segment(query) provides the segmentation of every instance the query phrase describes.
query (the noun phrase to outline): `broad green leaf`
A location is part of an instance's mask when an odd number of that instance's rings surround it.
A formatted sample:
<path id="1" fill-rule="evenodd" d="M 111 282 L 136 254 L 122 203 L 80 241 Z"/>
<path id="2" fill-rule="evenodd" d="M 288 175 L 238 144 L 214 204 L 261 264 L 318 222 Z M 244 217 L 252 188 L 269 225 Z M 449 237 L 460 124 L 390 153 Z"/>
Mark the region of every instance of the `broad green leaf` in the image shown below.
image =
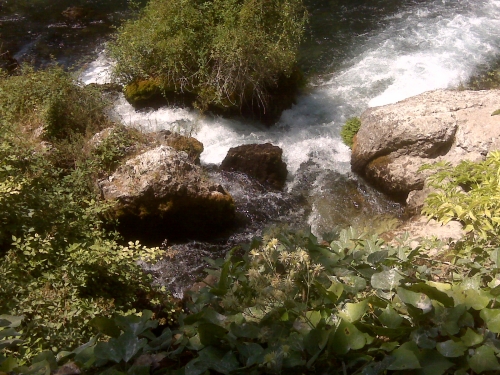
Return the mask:
<path id="1" fill-rule="evenodd" d="M 436 348 L 439 353 L 446 357 L 450 357 L 450 358 L 462 356 L 467 349 L 467 347 L 463 342 L 459 341 L 447 340 L 449 341 L 441 342 L 436 344 Z"/>
<path id="2" fill-rule="evenodd" d="M 355 350 L 360 349 L 364 347 L 366 343 L 366 338 L 365 334 L 360 331 L 352 324 L 343 320 L 342 320 L 337 329 L 330 334 L 328 341 L 328 350 L 335 353 L 340 354 L 345 354 L 351 350 L 351 349 Z"/>
<path id="3" fill-rule="evenodd" d="M 208 369 L 209 368 L 207 363 L 204 362 L 198 357 L 191 360 L 191 361 L 187 363 L 184 369 L 184 375 L 200 375 L 205 373 Z"/>
<path id="4" fill-rule="evenodd" d="M 228 374 L 233 371 L 239 367 L 239 363 L 234 355 L 231 351 L 226 351 L 216 348 L 209 346 L 199 352 L 199 358 L 202 363 L 206 366 L 206 368 L 214 370 L 222 374 Z"/>
<path id="5" fill-rule="evenodd" d="M 435 285 L 430 285 L 430 283 L 424 283 L 420 282 L 420 283 L 413 284 L 410 286 L 405 288 L 414 292 L 423 293 L 429 297 L 430 299 L 438 301 L 446 307 L 451 307 L 455 305 L 453 299 Z M 437 282 L 433 284 L 438 284 Z M 448 285 L 447 283 L 443 285 Z"/>
<path id="6" fill-rule="evenodd" d="M 498 309 L 486 309 L 486 308 L 480 311 L 480 317 L 483 319 L 487 326 L 489 330 L 495 333 L 500 333 L 500 310 Z"/>
<path id="7" fill-rule="evenodd" d="M 432 310 L 432 305 L 431 301 L 429 297 L 423 293 L 418 293 L 402 288 L 397 288 L 397 294 L 402 301 L 407 304 L 411 305 L 420 309 L 425 313 L 426 313 Z"/>
<path id="8" fill-rule="evenodd" d="M 127 331 L 117 338 L 113 338 L 106 342 L 98 342 L 95 348 L 95 354 L 96 358 L 110 360 L 119 363 L 122 361 L 127 362 L 141 350 L 146 345 L 147 341 L 146 339 L 140 339 L 131 332 Z"/>
<path id="9" fill-rule="evenodd" d="M 422 368 L 417 356 L 419 352 L 418 348 L 415 343 L 407 342 L 391 353 L 391 357 L 395 359 L 388 368 L 390 370 L 409 370 Z"/>
<path id="10" fill-rule="evenodd" d="M 259 344 L 253 343 L 237 343 L 237 349 L 239 353 L 243 358 L 244 364 L 246 366 L 251 366 L 257 363 L 262 363 L 264 350 Z"/>
<path id="11" fill-rule="evenodd" d="M 358 303 L 347 303 L 344 309 L 338 313 L 341 318 L 351 323 L 358 321 L 365 313 L 368 308 L 368 300 L 363 301 Z"/>
<path id="12" fill-rule="evenodd" d="M 434 311 L 434 315 L 432 321 L 439 329 L 443 335 L 456 335 L 459 331 L 462 325 L 463 324 L 459 324 L 460 320 L 466 312 L 467 308 L 465 305 L 459 305 L 454 307 L 446 308 L 437 302 L 433 301 Z"/>
<path id="13" fill-rule="evenodd" d="M 0 371 L 2 371 L 6 373 L 10 373 L 12 371 L 17 367 L 18 367 L 18 360 L 12 357 L 7 357 L 7 358 L 2 361 L 4 362 L 0 362 Z"/>
<path id="14" fill-rule="evenodd" d="M 417 344 L 419 348 L 428 349 L 434 349 L 436 346 L 436 342 L 435 338 L 438 334 L 437 333 L 437 329 L 433 328 L 434 329 L 428 329 L 420 328 L 413 331 L 410 336 L 413 341 Z"/>
<path id="15" fill-rule="evenodd" d="M 494 348 L 484 345 L 479 347 L 472 356 L 468 358 L 469 365 L 474 372 L 478 374 L 488 371 L 496 371 L 500 370 L 500 365 L 493 349 Z"/>
<path id="16" fill-rule="evenodd" d="M 481 344 L 484 340 L 484 336 L 475 332 L 470 328 L 467 328 L 467 330 L 465 334 L 461 337 L 462 342 L 468 347 L 475 346 Z"/>
<path id="17" fill-rule="evenodd" d="M 15 328 L 19 326 L 24 318 L 24 316 L 23 315 L 19 316 L 5 315 L 0 315 L 0 327 Z"/>
<path id="18" fill-rule="evenodd" d="M 367 258 L 367 262 L 371 263 L 372 264 L 377 264 L 387 258 L 389 254 L 389 251 L 387 250 L 384 250 L 380 251 L 372 252 Z"/>
<path id="19" fill-rule="evenodd" d="M 318 329 L 314 328 L 304 337 L 304 346 L 308 353 L 312 356 L 316 355 L 317 353 L 322 351 L 327 343 L 330 332 L 326 330 L 322 329 Z"/>
<path id="20" fill-rule="evenodd" d="M 305 313 L 305 317 L 307 320 L 312 326 L 313 327 L 317 327 L 318 323 L 321 321 L 322 317 L 322 315 L 320 311 L 316 310 L 311 310 L 313 311 L 308 311 Z"/>
<path id="21" fill-rule="evenodd" d="M 389 328 L 398 328 L 402 323 L 404 319 L 404 318 L 399 315 L 389 304 L 386 308 L 378 318 L 383 325 Z"/>
<path id="22" fill-rule="evenodd" d="M 108 336 L 117 338 L 120 334 L 120 329 L 117 325 L 114 320 L 109 318 L 103 317 L 95 317 L 88 323 L 92 326 L 96 328 L 100 332 Z"/>
<path id="23" fill-rule="evenodd" d="M 206 346 L 212 345 L 218 343 L 225 338 L 227 331 L 226 329 L 218 325 L 210 323 L 203 323 L 198 326 L 198 332 L 200 339 L 201 343 Z"/>
<path id="24" fill-rule="evenodd" d="M 417 356 L 423 368 L 416 370 L 415 375 L 442 375 L 450 368 L 455 364 L 451 362 L 434 350 L 424 350 Z"/>
<path id="25" fill-rule="evenodd" d="M 135 365 L 131 367 L 130 367 L 126 374 L 129 375 L 150 375 L 151 368 L 152 367 L 143 365 L 141 366 Z"/>
<path id="26" fill-rule="evenodd" d="M 491 300 L 491 296 L 483 290 L 464 289 L 460 286 L 454 286 L 449 294 L 453 297 L 456 306 L 462 304 L 466 306 L 475 310 L 481 310 L 485 308 L 489 304 Z"/>
<path id="27" fill-rule="evenodd" d="M 404 278 L 394 269 L 392 269 L 387 271 L 383 271 L 379 273 L 374 274 L 371 279 L 371 284 L 373 288 L 377 289 L 388 290 L 392 290 L 399 286 L 399 282 Z"/>
<path id="28" fill-rule="evenodd" d="M 260 329 L 256 324 L 249 322 L 247 322 L 240 325 L 240 324 L 231 323 L 230 328 L 231 333 L 238 337 L 244 338 L 255 339 L 259 336 L 261 330 Z"/>
<path id="29" fill-rule="evenodd" d="M 347 275 L 340 278 L 343 282 L 344 283 L 343 287 L 345 292 L 355 294 L 366 288 L 366 281 L 364 278 L 354 275 Z"/>

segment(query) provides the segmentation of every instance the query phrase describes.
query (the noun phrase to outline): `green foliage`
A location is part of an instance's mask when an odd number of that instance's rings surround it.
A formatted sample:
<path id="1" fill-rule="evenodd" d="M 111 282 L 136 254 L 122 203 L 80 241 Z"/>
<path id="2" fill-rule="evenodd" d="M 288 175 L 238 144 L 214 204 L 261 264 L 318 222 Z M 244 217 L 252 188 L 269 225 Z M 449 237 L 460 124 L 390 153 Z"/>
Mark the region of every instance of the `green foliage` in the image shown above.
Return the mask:
<path id="1" fill-rule="evenodd" d="M 349 119 L 348 119 L 341 129 L 341 136 L 344 143 L 351 148 L 352 148 L 353 144 L 353 139 L 359 130 L 361 125 L 360 119 L 358 117 L 354 117 Z"/>
<path id="2" fill-rule="evenodd" d="M 500 311 L 497 299 L 500 280 L 500 258 L 481 249 L 462 248 L 457 254 L 446 252 L 437 260 L 427 254 L 439 244 L 427 242 L 415 247 L 408 246 L 405 239 L 394 245 L 389 245 L 376 238 L 362 236 L 352 229 L 341 231 L 337 239 L 329 243 L 319 243 L 311 233 L 279 233 L 252 242 L 243 253 L 236 248 L 223 259 L 210 261 L 219 282 L 192 294 L 188 309 L 175 330 L 166 329 L 160 336 L 150 335 L 156 323 L 133 317 L 135 323 L 113 323 L 109 320 L 101 320 L 100 330 L 113 338 L 104 343 L 92 341 L 85 346 L 85 356 L 78 354 L 82 349 L 75 350 L 73 359 L 84 368 L 103 366 L 98 373 L 134 374 L 138 373 L 136 358 L 145 353 L 158 355 L 163 364 L 158 373 L 208 374 L 233 374 L 295 373 L 362 374 L 402 373 L 427 374 L 493 373 L 500 370 L 499 355 Z"/>
<path id="3" fill-rule="evenodd" d="M 428 166 L 424 169 L 430 169 L 437 172 L 429 178 L 429 186 L 436 189 L 435 193 L 430 194 L 422 213 L 432 216 L 445 223 L 451 220 L 457 220 L 464 224 L 465 232 L 471 232 L 475 238 L 490 241 L 498 244 L 498 237 L 500 229 L 500 178 L 499 174 L 500 166 L 500 152 L 496 151 L 490 153 L 484 162 L 477 163 L 464 161 L 455 167 L 443 163 L 432 166 Z"/>
<path id="4" fill-rule="evenodd" d="M 105 130 L 102 135 L 102 140 L 98 141 L 96 146 L 91 152 L 92 161 L 98 169 L 108 172 L 111 172 L 115 170 L 121 160 L 133 153 L 144 142 L 144 138 L 137 130 L 119 125 L 117 125 L 112 128 Z"/>
<path id="5" fill-rule="evenodd" d="M 500 109 L 498 109 L 494 111 L 491 115 L 492 116 L 500 115 Z"/>
<path id="6" fill-rule="evenodd" d="M 219 107 L 240 107 L 246 103 L 256 103 L 266 108 L 268 101 L 269 89 L 275 87 L 281 76 L 290 77 L 294 70 L 298 45 L 303 35 L 306 13 L 300 0 L 247 0 L 243 1 L 225 0 L 207 1 L 195 0 L 151 0 L 139 18 L 128 22 L 120 29 L 115 39 L 109 46 L 109 51 L 116 61 L 115 76 L 124 84 L 153 78 L 164 92 L 193 93 L 197 95 L 198 106 L 203 109 L 211 105 Z"/>
<path id="7" fill-rule="evenodd" d="M 119 128 L 92 153 L 86 145 L 94 130 L 110 124 L 102 111 L 105 107 L 92 90 L 83 89 L 75 84 L 69 75 L 58 68 L 52 68 L 47 71 L 36 72 L 26 69 L 21 76 L 3 77 L 0 81 L 0 109 L 2 116 L 0 139 L 0 271 L 2 275 L 0 286 L 0 313 L 25 316 L 20 330 L 23 343 L 13 354 L 21 364 L 46 349 L 56 351 L 62 348 L 72 348 L 93 336 L 93 329 L 87 323 L 96 315 L 109 316 L 134 309 L 139 301 L 149 295 L 153 297 L 150 279 L 136 263 L 140 259 L 154 258 L 161 251 L 144 247 L 136 243 L 120 245 L 118 236 L 105 230 L 103 220 L 109 206 L 100 200 L 93 188 L 95 175 L 104 168 L 109 168 L 126 152 L 118 146 L 129 142 Z M 41 139 L 31 131 L 43 127 Z M 48 139 L 56 150 L 43 145 Z M 52 111 L 54 100 L 59 110 Z M 66 157 L 74 159 L 71 163 L 64 162 Z M 108 164 L 101 168 L 96 162 Z M 82 109 L 86 104 L 92 107 Z"/>
<path id="8" fill-rule="evenodd" d="M 110 123 L 104 112 L 108 105 L 97 89 L 90 86 L 78 86 L 72 76 L 59 67 L 55 66 L 43 71 L 35 72 L 30 66 L 24 66 L 20 75 L 0 78 L 0 115 L 4 123 L 21 124 L 24 131 L 38 131 L 46 141 L 54 141 L 74 137 L 78 134 L 84 134 L 88 132 L 96 132 L 105 125 Z"/>

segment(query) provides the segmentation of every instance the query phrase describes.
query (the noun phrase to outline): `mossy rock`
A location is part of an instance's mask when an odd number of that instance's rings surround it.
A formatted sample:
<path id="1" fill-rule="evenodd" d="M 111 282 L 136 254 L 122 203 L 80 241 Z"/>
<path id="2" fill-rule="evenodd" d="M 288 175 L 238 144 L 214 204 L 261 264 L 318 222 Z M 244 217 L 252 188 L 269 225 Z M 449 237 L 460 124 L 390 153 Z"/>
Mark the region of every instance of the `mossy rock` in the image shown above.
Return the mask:
<path id="1" fill-rule="evenodd" d="M 152 79 L 148 80 L 138 80 L 126 85 L 124 89 L 124 93 L 126 100 L 134 106 L 140 106 L 145 104 L 150 101 L 154 101 L 163 98 L 161 88 L 155 80 Z"/>

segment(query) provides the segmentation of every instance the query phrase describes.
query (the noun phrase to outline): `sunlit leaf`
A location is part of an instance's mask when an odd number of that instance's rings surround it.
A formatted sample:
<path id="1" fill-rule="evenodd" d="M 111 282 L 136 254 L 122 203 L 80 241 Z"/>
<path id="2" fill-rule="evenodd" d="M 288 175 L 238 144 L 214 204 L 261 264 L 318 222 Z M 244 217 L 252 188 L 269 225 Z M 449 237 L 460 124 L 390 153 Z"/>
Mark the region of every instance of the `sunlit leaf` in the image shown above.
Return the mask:
<path id="1" fill-rule="evenodd" d="M 493 349 L 494 348 L 484 345 L 477 349 L 473 355 L 468 359 L 468 363 L 473 371 L 478 374 L 488 371 L 496 371 L 500 370 L 500 365 Z"/>
<path id="2" fill-rule="evenodd" d="M 399 284 L 399 282 L 404 278 L 394 269 L 392 269 L 387 271 L 383 271 L 379 273 L 374 274 L 371 278 L 371 284 L 373 288 L 377 289 L 388 290 L 392 290 L 396 288 Z"/>

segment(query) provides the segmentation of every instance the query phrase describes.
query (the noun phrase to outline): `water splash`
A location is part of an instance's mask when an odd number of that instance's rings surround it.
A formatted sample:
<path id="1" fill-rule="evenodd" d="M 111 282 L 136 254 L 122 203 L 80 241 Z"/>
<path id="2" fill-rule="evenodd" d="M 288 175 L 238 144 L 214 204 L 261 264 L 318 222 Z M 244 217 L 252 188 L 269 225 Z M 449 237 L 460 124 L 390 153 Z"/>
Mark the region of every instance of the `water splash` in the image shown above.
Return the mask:
<path id="1" fill-rule="evenodd" d="M 325 43 L 337 62 L 339 54 L 345 56 L 340 63 L 330 67 L 330 73 L 311 78 L 312 82 L 293 107 L 285 111 L 276 125 L 269 128 L 247 120 L 229 119 L 200 114 L 188 109 L 166 107 L 156 110 L 135 111 L 122 97 L 116 104 L 115 115 L 125 123 L 151 131 L 162 129 L 177 130 L 196 137 L 204 144 L 205 150 L 201 156 L 202 164 L 220 164 L 229 148 L 243 144 L 271 142 L 283 148 L 290 175 L 285 194 L 304 196 L 310 208 L 304 222 L 309 224 L 318 231 L 337 225 L 351 210 L 343 207 L 356 207 L 360 202 L 366 206 L 356 211 L 370 218 L 375 214 L 398 209 L 376 194 L 361 189 L 361 195 L 350 199 L 349 194 L 335 195 L 335 189 L 339 190 L 336 172 L 346 177 L 350 170 L 350 151 L 340 140 L 340 127 L 349 117 L 360 115 L 367 107 L 392 103 L 429 90 L 454 87 L 468 79 L 478 69 L 494 62 L 500 58 L 500 0 L 409 1 L 377 22 L 361 35 L 353 35 L 351 30 L 339 30 L 331 26 L 331 37 L 337 33 L 345 33 L 347 37 L 334 37 L 343 40 L 350 39 L 353 43 L 342 43 L 340 53 L 336 45 Z M 106 77 L 106 69 L 111 63 L 103 58 L 95 62 L 83 76 L 85 82 L 99 82 L 99 77 Z M 335 205 L 340 198 L 350 201 L 344 205 Z M 325 18 L 324 28 L 330 27 L 331 18 Z M 328 211 L 324 207 L 334 207 Z"/>

